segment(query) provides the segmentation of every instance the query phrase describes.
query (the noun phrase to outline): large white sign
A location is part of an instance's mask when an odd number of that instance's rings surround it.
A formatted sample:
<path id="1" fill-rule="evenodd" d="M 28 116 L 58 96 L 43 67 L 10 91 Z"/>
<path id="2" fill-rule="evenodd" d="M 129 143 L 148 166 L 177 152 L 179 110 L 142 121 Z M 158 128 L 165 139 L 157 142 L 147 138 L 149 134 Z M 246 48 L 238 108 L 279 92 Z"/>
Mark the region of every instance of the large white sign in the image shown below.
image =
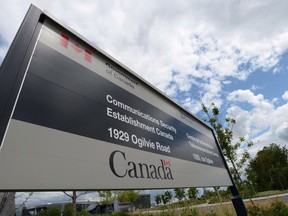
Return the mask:
<path id="1" fill-rule="evenodd" d="M 76 34 L 60 25 L 46 14 L 44 20 L 34 47 L 19 93 L 2 141 L 0 157 L 0 190 L 60 190 L 75 189 L 79 190 L 98 189 L 200 187 L 211 186 L 228 186 L 232 184 L 225 162 L 210 128 L 159 92 L 118 62 Z"/>

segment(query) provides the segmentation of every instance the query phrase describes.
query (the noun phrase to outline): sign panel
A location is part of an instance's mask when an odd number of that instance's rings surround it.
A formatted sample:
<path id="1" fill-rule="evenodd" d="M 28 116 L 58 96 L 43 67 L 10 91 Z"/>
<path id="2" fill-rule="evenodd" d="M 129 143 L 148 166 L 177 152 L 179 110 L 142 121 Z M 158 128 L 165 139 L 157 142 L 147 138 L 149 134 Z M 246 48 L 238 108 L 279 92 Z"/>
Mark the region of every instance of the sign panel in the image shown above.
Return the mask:
<path id="1" fill-rule="evenodd" d="M 0 190 L 62 190 L 75 189 L 79 190 L 96 189 L 120 189 L 194 187 L 217 186 L 230 186 L 232 183 L 223 158 L 211 129 L 144 81 L 124 66 L 73 32 L 68 30 L 44 13 L 45 17 L 41 22 L 41 28 L 23 80 L 23 84 L 19 90 L 19 96 L 17 100 L 4 136 L 0 156 L 0 171 L 1 175 Z"/>

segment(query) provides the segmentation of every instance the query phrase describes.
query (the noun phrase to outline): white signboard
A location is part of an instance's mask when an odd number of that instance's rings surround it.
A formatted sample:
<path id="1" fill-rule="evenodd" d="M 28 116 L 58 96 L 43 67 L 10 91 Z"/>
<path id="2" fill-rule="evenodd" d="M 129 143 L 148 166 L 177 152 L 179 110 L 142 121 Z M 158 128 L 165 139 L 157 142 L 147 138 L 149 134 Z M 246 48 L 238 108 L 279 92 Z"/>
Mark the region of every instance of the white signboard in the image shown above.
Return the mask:
<path id="1" fill-rule="evenodd" d="M 211 129 L 144 81 L 128 69 L 88 42 L 62 26 L 46 14 L 42 14 L 39 33 L 31 54 L 23 78 L 23 82 L 19 89 L 19 94 L 13 108 L 2 139 L 0 158 L 0 190 L 62 190 L 75 189 L 79 190 L 98 189 L 129 189 L 222 186 L 228 186 L 232 185 L 225 163 Z"/>

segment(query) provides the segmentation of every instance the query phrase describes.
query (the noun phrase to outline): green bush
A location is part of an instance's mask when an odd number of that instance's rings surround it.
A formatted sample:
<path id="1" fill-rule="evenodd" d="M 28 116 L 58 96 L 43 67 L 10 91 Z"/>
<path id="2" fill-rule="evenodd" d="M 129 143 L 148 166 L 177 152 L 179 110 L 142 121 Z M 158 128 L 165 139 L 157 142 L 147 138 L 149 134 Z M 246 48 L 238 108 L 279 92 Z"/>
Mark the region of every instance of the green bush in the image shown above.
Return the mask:
<path id="1" fill-rule="evenodd" d="M 63 213 L 63 216 L 71 216 L 72 214 L 72 204 L 68 204 L 66 205 L 65 205 Z"/>
<path id="2" fill-rule="evenodd" d="M 287 216 L 288 214 L 288 206 L 286 205 L 281 201 L 277 201 L 273 202 L 270 206 L 269 211 L 268 209 L 268 214 L 272 216 Z"/>
<path id="3" fill-rule="evenodd" d="M 77 216 L 90 216 L 90 214 L 85 210 L 83 208 L 81 212 L 77 212 Z"/>
<path id="4" fill-rule="evenodd" d="M 36 216 L 47 216 L 47 211 L 45 210 L 41 210 L 43 211 L 38 212 Z"/>
<path id="5" fill-rule="evenodd" d="M 257 205 L 253 205 L 248 207 L 248 215 L 251 216 L 287 216 L 288 214 L 288 206 L 283 202 L 278 200 L 271 203 L 267 206 L 263 205 L 261 206 Z"/>
<path id="6" fill-rule="evenodd" d="M 73 207 L 71 203 L 70 204 L 66 204 L 64 208 L 63 215 L 64 216 L 71 216 L 72 214 L 72 209 Z M 79 216 L 90 216 L 90 214 L 85 210 L 83 208 L 81 212 L 77 212 L 76 215 Z"/>
<path id="7" fill-rule="evenodd" d="M 248 215 L 251 216 L 265 216 L 265 215 L 259 206 L 255 205 L 252 205 L 247 208 L 248 212 Z"/>
<path id="8" fill-rule="evenodd" d="M 53 207 L 48 210 L 43 210 L 38 213 L 37 212 L 37 216 L 61 216 L 61 212 L 60 208 L 55 206 L 56 207 Z"/>

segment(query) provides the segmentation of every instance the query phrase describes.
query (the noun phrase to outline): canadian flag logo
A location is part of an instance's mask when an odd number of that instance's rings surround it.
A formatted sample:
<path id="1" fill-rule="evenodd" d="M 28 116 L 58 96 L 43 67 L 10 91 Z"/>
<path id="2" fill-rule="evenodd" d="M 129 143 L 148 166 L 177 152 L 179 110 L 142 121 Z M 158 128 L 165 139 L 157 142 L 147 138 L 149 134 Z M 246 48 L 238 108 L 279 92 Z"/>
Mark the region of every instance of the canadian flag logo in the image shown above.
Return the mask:
<path id="1" fill-rule="evenodd" d="M 163 165 L 165 166 L 169 166 L 170 167 L 171 166 L 171 162 L 166 160 L 163 160 Z"/>
<path id="2" fill-rule="evenodd" d="M 62 33 L 60 36 L 60 45 L 65 48 L 69 48 L 70 47 L 77 53 L 84 53 L 83 55 L 85 60 L 90 63 L 91 63 L 92 59 L 92 52 L 88 50 L 87 49 L 83 50 L 82 49 L 79 45 L 79 44 L 72 43 L 70 40 L 69 42 L 70 38 L 68 36 Z"/>

